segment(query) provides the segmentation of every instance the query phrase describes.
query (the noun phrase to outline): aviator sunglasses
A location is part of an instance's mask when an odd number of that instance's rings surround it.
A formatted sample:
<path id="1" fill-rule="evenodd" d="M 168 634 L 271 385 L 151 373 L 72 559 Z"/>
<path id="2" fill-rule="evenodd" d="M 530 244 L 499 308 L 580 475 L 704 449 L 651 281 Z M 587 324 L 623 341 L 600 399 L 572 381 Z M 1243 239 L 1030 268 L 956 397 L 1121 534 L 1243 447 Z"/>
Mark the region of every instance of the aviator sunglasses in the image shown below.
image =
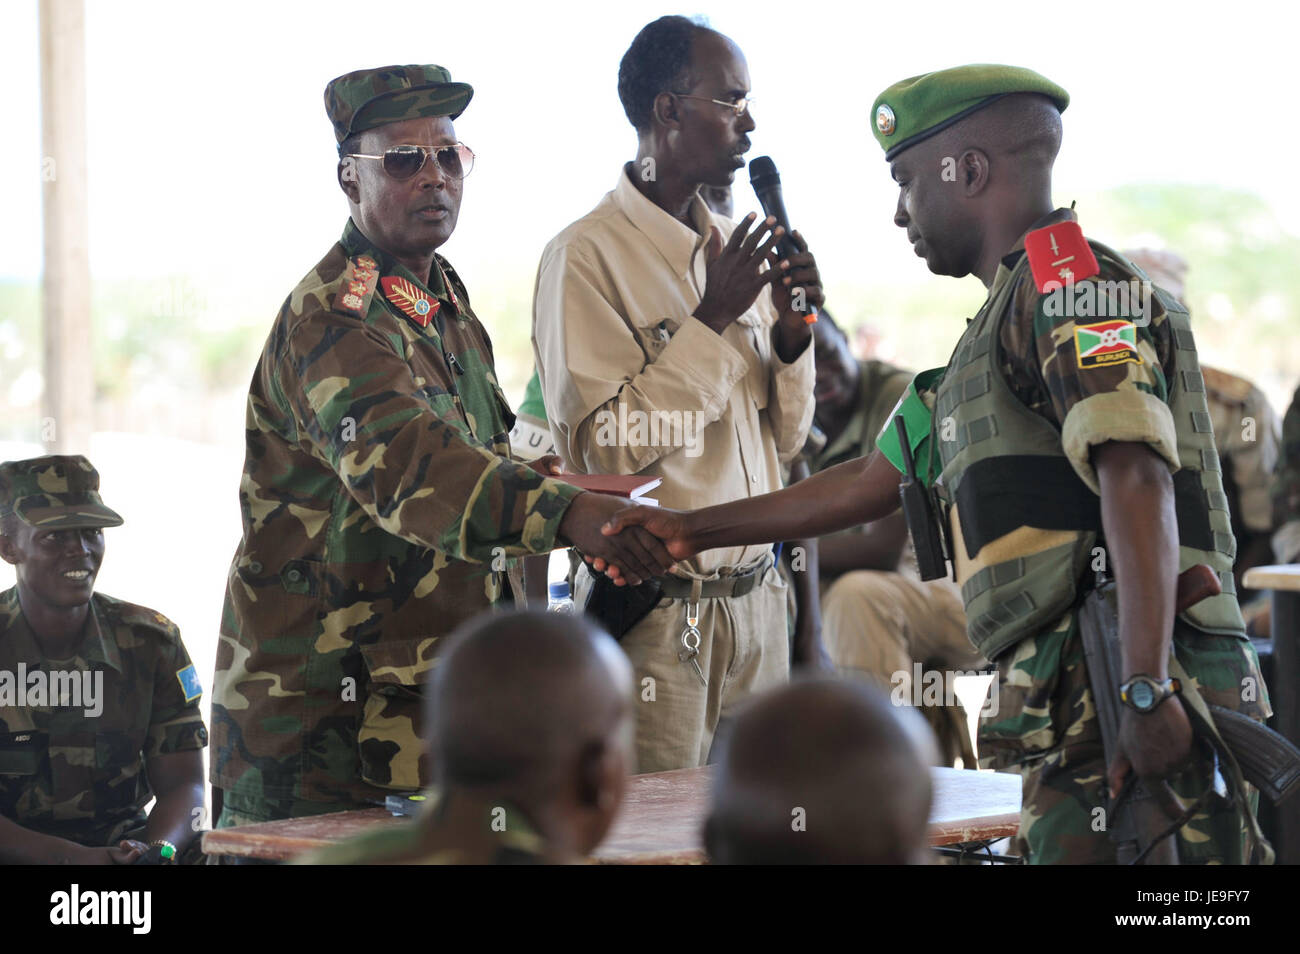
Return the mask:
<path id="1" fill-rule="evenodd" d="M 473 167 L 475 157 L 473 151 L 461 141 L 453 144 L 435 148 L 406 144 L 394 146 L 386 150 L 382 155 L 348 154 L 344 157 L 381 160 L 384 170 L 391 178 L 399 180 L 408 179 L 420 171 L 429 157 L 433 156 L 445 177 L 459 180 L 467 176 Z"/>

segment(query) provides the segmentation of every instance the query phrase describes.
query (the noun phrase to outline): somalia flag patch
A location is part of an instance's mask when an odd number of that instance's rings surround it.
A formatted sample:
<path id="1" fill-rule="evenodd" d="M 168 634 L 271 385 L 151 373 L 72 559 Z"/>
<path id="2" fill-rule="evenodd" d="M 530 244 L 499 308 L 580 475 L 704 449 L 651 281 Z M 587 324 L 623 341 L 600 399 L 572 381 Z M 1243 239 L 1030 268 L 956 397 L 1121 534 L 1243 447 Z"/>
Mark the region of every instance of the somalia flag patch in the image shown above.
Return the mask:
<path id="1" fill-rule="evenodd" d="M 195 666 L 192 664 L 176 672 L 176 676 L 180 684 L 185 697 L 185 702 L 189 703 L 202 696 L 202 688 L 196 672 Z"/>
<path id="2" fill-rule="evenodd" d="M 1143 363 L 1138 351 L 1136 328 L 1131 321 L 1120 319 L 1087 325 L 1076 326 L 1075 333 L 1078 366 L 1083 369 L 1115 365 L 1126 362 Z"/>

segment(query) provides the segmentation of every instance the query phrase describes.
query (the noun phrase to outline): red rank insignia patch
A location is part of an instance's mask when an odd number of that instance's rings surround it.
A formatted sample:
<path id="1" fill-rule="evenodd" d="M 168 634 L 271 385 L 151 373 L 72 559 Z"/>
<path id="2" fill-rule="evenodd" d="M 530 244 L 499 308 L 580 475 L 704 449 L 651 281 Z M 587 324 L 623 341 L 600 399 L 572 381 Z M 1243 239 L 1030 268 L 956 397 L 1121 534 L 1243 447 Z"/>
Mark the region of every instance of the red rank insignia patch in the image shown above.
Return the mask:
<path id="1" fill-rule="evenodd" d="M 363 310 L 375 285 L 375 273 L 362 265 L 363 259 L 351 259 L 348 263 L 341 285 L 335 293 L 333 309 L 338 312 L 359 318 L 364 317 Z"/>
<path id="2" fill-rule="evenodd" d="M 1043 293 L 1095 276 L 1101 269 L 1077 222 L 1063 222 L 1030 232 L 1025 238 L 1025 248 L 1036 287 Z"/>
<path id="3" fill-rule="evenodd" d="M 390 276 L 380 280 L 387 299 L 422 328 L 427 327 L 432 317 L 438 310 L 440 302 L 429 300 L 428 296 L 410 282 L 400 277 Z"/>

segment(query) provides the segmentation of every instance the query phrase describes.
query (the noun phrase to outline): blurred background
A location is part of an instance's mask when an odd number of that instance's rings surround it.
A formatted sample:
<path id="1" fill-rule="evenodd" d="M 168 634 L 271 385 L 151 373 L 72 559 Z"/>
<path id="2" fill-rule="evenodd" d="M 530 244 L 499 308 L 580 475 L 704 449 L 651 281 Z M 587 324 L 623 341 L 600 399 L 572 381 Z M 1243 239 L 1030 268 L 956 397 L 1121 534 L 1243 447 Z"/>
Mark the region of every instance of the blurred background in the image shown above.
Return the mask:
<path id="1" fill-rule="evenodd" d="M 1059 10 L 1040 3 L 930 3 L 882 8 L 831 3 L 711 2 L 701 8 L 569 3 L 310 2 L 193 4 L 91 0 L 84 11 L 90 302 L 76 329 L 93 354 L 94 422 L 85 452 L 101 471 L 104 500 L 127 518 L 124 528 L 111 530 L 99 590 L 158 609 L 179 623 L 205 684 L 210 684 L 225 574 L 240 531 L 238 501 L 246 388 L 270 323 L 285 296 L 340 235 L 348 211 L 334 178 L 335 144 L 321 99 L 326 82 L 345 71 L 393 63 L 437 62 L 477 90 L 456 131 L 478 154 L 454 237 L 442 250 L 467 282 L 474 308 L 494 339 L 499 377 L 516 405 L 531 371 L 530 306 L 537 260 L 549 237 L 597 204 L 637 145 L 616 96 L 617 63 L 640 26 L 665 13 L 700 14 L 744 49 L 752 76 L 756 128 L 751 156 L 770 154 L 781 169 L 789 214 L 817 254 L 833 313 L 876 356 L 916 369 L 942 364 L 985 291 L 974 277 L 959 282 L 930 275 L 891 220 L 897 193 L 867 125 L 874 95 L 897 79 L 966 62 L 1005 62 L 1036 68 L 1072 93 L 1055 183 L 1057 204 L 1075 203 L 1085 231 L 1118 249 L 1141 245 L 1175 250 L 1188 260 L 1187 296 L 1204 362 L 1253 378 L 1282 413 L 1300 374 L 1300 192 L 1294 187 L 1300 144 L 1288 107 L 1295 95 L 1293 36 L 1271 4 L 1237 2 L 1228 14 L 1103 1 Z M 39 22 L 36 0 L 7 0 L 0 77 L 9 116 L 0 172 L 10 185 L 0 243 L 0 460 L 42 454 L 42 195 L 52 167 L 42 151 Z M 758 207 L 743 170 L 735 183 L 736 217 Z M 9 566 L 0 563 L 0 588 L 13 582 Z"/>

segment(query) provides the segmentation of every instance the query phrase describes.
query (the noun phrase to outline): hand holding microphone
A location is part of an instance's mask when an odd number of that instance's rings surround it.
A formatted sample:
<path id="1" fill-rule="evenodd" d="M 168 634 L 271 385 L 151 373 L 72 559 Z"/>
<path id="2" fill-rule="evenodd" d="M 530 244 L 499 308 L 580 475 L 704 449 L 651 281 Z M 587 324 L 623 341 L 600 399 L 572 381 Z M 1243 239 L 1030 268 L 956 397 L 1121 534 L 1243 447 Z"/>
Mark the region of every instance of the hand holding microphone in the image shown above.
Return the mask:
<path id="1" fill-rule="evenodd" d="M 784 360 L 787 354 L 797 354 L 807 342 L 807 326 L 816 322 L 818 311 L 824 303 L 824 294 L 815 260 L 802 236 L 789 228 L 789 220 L 784 205 L 779 174 L 771 157 L 760 156 L 750 162 L 751 183 L 765 213 L 786 231 L 776 246 L 781 259 L 776 265 L 773 280 L 773 299 L 781 315 L 778 331 L 778 348 Z"/>

